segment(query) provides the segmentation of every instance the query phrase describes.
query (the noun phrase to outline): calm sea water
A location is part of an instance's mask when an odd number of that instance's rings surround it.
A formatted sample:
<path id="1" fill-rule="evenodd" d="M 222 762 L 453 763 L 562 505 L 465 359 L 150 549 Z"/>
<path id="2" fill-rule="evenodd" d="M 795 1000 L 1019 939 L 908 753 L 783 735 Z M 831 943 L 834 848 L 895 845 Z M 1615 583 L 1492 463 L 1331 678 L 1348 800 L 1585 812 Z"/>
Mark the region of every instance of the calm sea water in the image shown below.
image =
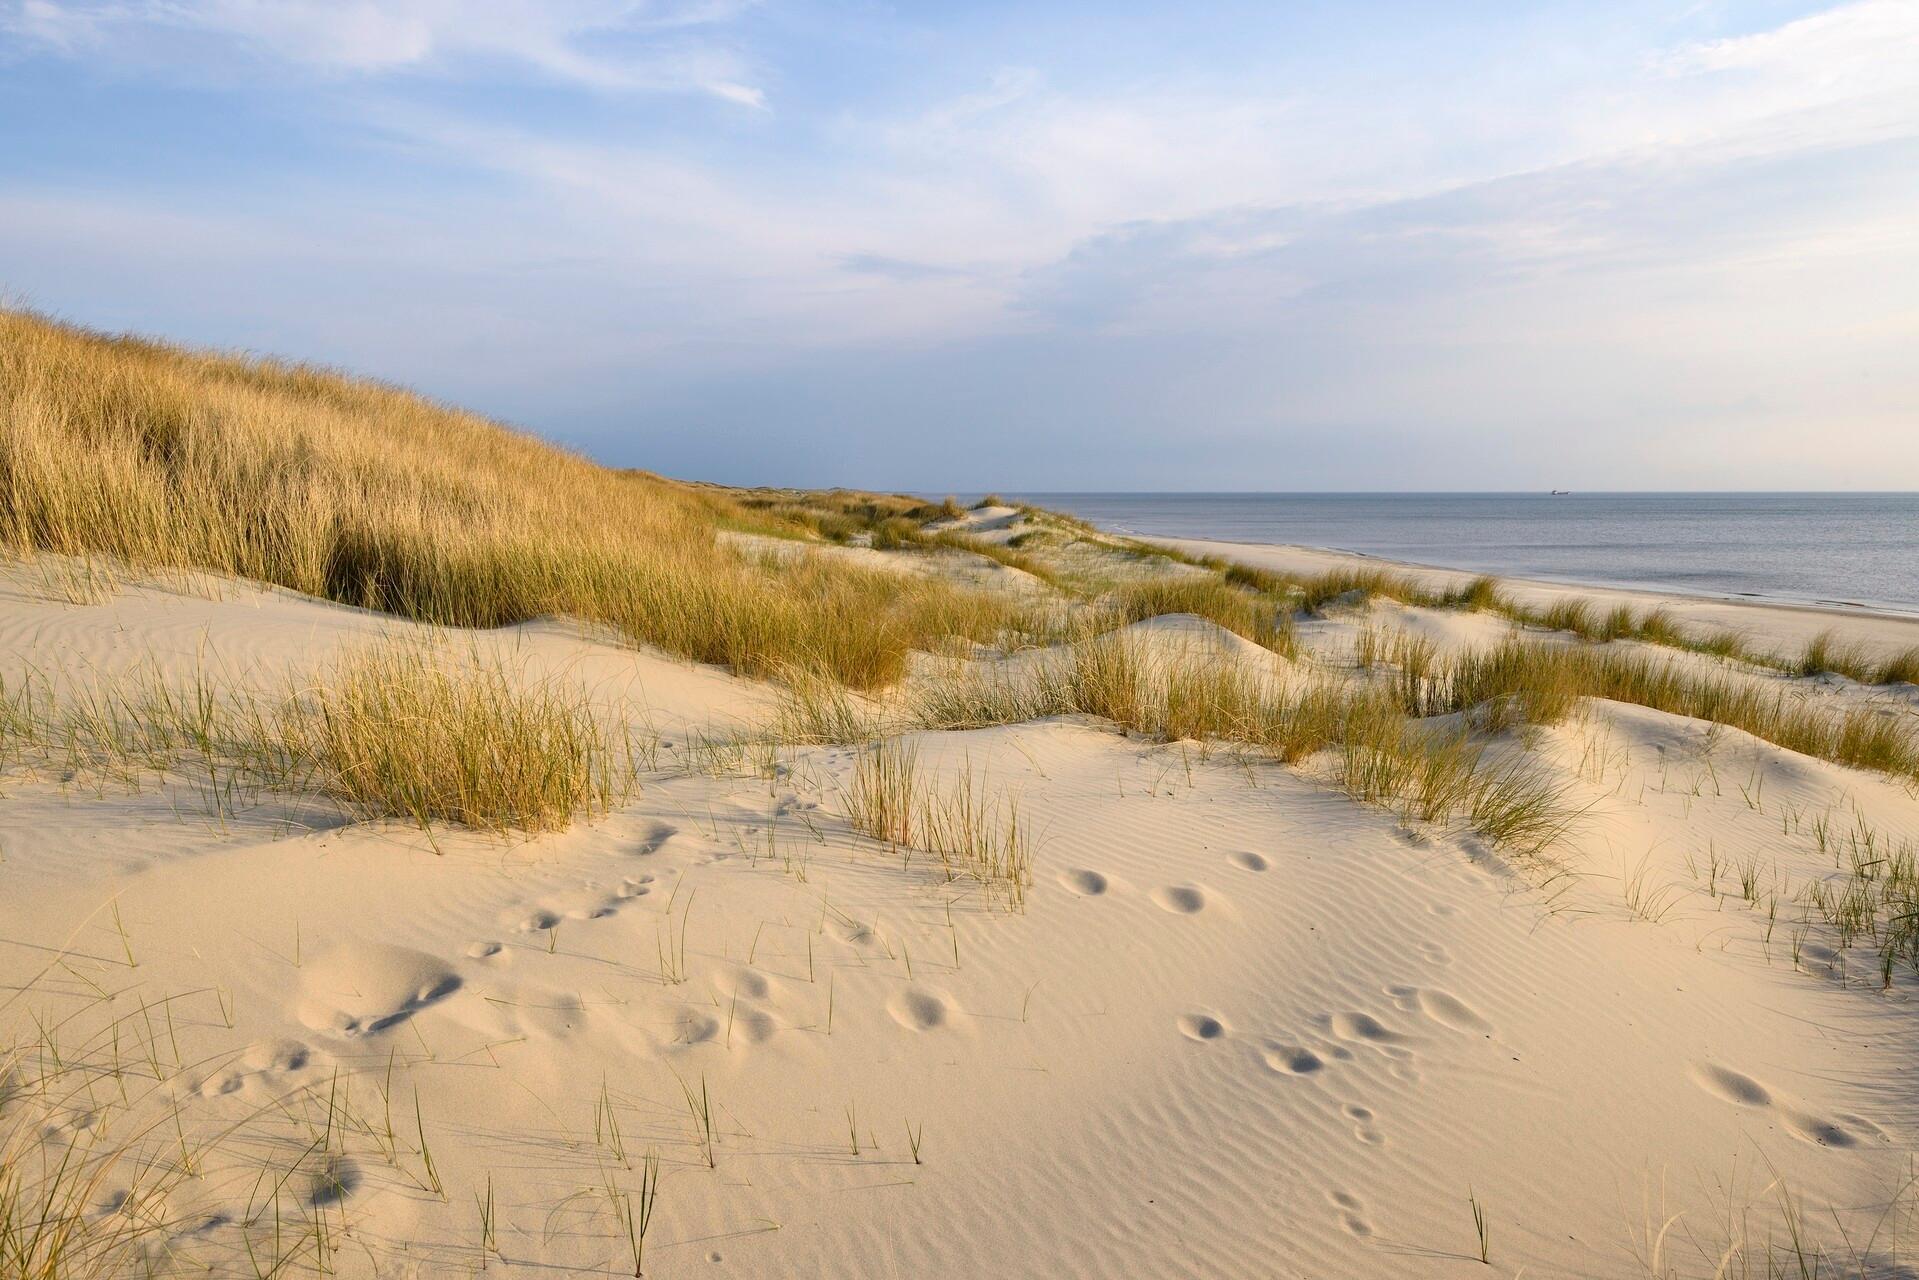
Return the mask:
<path id="1" fill-rule="evenodd" d="M 1133 534 L 1308 545 L 1471 571 L 1719 596 L 1741 596 L 1919 612 L 1919 494 L 1800 493 L 1620 494 L 1035 494 L 1021 496 L 1039 505 L 1070 512 L 1106 528 Z"/>

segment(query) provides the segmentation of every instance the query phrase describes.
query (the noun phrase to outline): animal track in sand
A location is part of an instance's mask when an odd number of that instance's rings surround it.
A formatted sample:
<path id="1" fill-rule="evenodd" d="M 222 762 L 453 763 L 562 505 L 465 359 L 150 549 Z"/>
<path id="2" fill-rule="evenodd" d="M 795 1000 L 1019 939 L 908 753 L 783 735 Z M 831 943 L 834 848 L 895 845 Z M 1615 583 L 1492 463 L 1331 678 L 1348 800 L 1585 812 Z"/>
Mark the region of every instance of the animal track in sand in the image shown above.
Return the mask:
<path id="1" fill-rule="evenodd" d="M 343 1200 L 360 1186 L 361 1176 L 356 1165 L 345 1156 L 329 1155 L 322 1160 L 309 1178 L 307 1200 L 311 1207 L 318 1208 L 333 1205 Z"/>
<path id="2" fill-rule="evenodd" d="M 254 1043 L 246 1052 L 242 1061 L 253 1070 L 287 1073 L 303 1070 L 310 1058 L 310 1051 L 306 1045 L 294 1040 L 279 1039 Z"/>
<path id="3" fill-rule="evenodd" d="M 1248 851 L 1236 851 L 1228 855 L 1229 860 L 1235 865 L 1245 870 L 1255 872 L 1263 872 L 1269 869 L 1270 864 L 1266 858 L 1259 854 Z"/>
<path id="4" fill-rule="evenodd" d="M 721 993 L 728 996 L 762 1000 L 768 998 L 772 990 L 770 979 L 756 969 L 744 967 L 723 970 L 717 977 L 716 985 Z"/>
<path id="5" fill-rule="evenodd" d="M 542 999 L 529 999 L 520 1003 L 516 1011 L 520 1026 L 544 1039 L 566 1039 L 578 1032 L 584 1026 L 587 1016 L 587 1009 L 582 999 L 574 993 L 561 992 Z"/>
<path id="6" fill-rule="evenodd" d="M 1372 1233 L 1372 1228 L 1369 1222 L 1362 1216 L 1363 1204 L 1359 1198 L 1343 1191 L 1336 1190 L 1328 1193 L 1329 1199 L 1341 1212 L 1340 1217 L 1341 1225 L 1351 1234 L 1358 1237 L 1369 1237 Z"/>
<path id="7" fill-rule="evenodd" d="M 511 963 L 513 959 L 512 953 L 507 951 L 501 942 L 491 940 L 475 941 L 467 947 L 465 953 L 467 957 L 496 968 L 505 966 Z"/>
<path id="8" fill-rule="evenodd" d="M 1262 1056 L 1268 1068 L 1276 1072 L 1298 1076 L 1309 1075 L 1323 1070 L 1324 1062 L 1317 1054 L 1303 1047 L 1270 1042 L 1263 1051 Z"/>
<path id="9" fill-rule="evenodd" d="M 1095 871 L 1084 869 L 1070 869 L 1059 874 L 1059 881 L 1063 886 L 1082 896 L 1097 896 L 1105 894 L 1110 886 L 1107 877 Z"/>
<path id="10" fill-rule="evenodd" d="M 722 1030 L 719 1020 L 708 1012 L 699 1010 L 682 1010 L 676 1019 L 675 1042 L 686 1044 L 697 1044 L 710 1042 L 718 1038 Z"/>
<path id="11" fill-rule="evenodd" d="M 1406 1043 L 1409 1038 L 1387 1028 L 1371 1015 L 1359 1012 L 1344 1012 L 1332 1015 L 1327 1024 L 1334 1035 L 1343 1040 L 1361 1042 L 1379 1046 L 1391 1046 Z"/>
<path id="12" fill-rule="evenodd" d="M 1751 1107 L 1767 1107 L 1772 1101 L 1770 1092 L 1755 1080 L 1739 1072 L 1711 1063 L 1694 1064 L 1691 1071 L 1692 1079 L 1703 1089 L 1735 1104 Z"/>
<path id="13" fill-rule="evenodd" d="M 1203 910 L 1206 905 L 1206 898 L 1203 890 L 1193 885 L 1163 886 L 1154 890 L 1151 896 L 1156 904 L 1168 912 L 1179 914 L 1193 914 Z"/>
<path id="14" fill-rule="evenodd" d="M 1433 1021 L 1454 1030 L 1482 1035 L 1492 1035 L 1494 1027 L 1464 1002 L 1444 991 L 1406 986 L 1387 987 L 1387 992 L 1398 1000 L 1402 1009 L 1409 1012 L 1416 1010 Z"/>
<path id="15" fill-rule="evenodd" d="M 930 989 L 914 987 L 898 993 L 888 1000 L 886 1006 L 889 1013 L 900 1025 L 914 1031 L 928 1031 L 948 1025 L 955 1011 L 946 997 Z"/>
<path id="16" fill-rule="evenodd" d="M 667 823 L 656 823 L 641 839 L 635 849 L 636 854 L 642 856 L 653 855 L 674 836 L 678 834 L 677 828 Z"/>
<path id="17" fill-rule="evenodd" d="M 1371 1108 L 1349 1103 L 1342 1106 L 1342 1115 L 1355 1122 L 1354 1135 L 1359 1141 L 1368 1145 L 1384 1145 L 1385 1140 L 1383 1136 L 1373 1124 L 1375 1116 Z"/>
<path id="18" fill-rule="evenodd" d="M 1210 1015 L 1199 1013 L 1189 1013 L 1180 1016 L 1175 1022 L 1179 1030 L 1187 1038 L 1200 1042 L 1208 1042 L 1224 1038 L 1228 1029 L 1222 1020 Z"/>
<path id="19" fill-rule="evenodd" d="M 237 1070 L 230 1070 L 207 1079 L 202 1085 L 199 1091 L 203 1097 L 211 1098 L 238 1091 L 245 1084 L 245 1073 Z"/>
<path id="20" fill-rule="evenodd" d="M 303 995 L 297 1014 L 303 1024 L 315 1030 L 346 1037 L 359 1037 L 383 1032 L 456 991 L 462 980 L 440 960 L 424 953 L 381 943 L 340 947 L 303 968 L 301 979 Z"/>
<path id="21" fill-rule="evenodd" d="M 549 930 L 559 924 L 561 918 L 556 912 L 540 909 L 527 914 L 518 925 L 520 931 L 529 933 Z"/>
<path id="22" fill-rule="evenodd" d="M 651 891 L 651 885 L 654 879 L 651 875 L 643 874 L 624 879 L 617 893 L 621 898 L 630 898 L 648 895 Z"/>
<path id="23" fill-rule="evenodd" d="M 1773 1111 L 1787 1130 L 1803 1140 L 1823 1146 L 1845 1148 L 1855 1146 L 1860 1141 L 1852 1131 L 1837 1122 L 1811 1114 L 1778 1098 L 1771 1089 L 1744 1073 L 1709 1061 L 1693 1064 L 1689 1073 L 1694 1082 L 1705 1091 L 1737 1106 Z M 1850 1121 L 1864 1125 L 1855 1117 L 1845 1117 Z"/>

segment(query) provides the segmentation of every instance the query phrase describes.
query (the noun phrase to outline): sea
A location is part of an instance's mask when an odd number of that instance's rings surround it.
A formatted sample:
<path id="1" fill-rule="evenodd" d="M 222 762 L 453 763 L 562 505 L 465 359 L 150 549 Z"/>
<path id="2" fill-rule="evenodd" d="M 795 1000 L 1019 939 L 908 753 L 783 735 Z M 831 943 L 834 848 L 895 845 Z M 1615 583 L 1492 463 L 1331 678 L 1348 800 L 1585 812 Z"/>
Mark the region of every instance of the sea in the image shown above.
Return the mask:
<path id="1" fill-rule="evenodd" d="M 1722 598 L 1749 598 L 1919 614 L 1919 493 L 1633 493 L 1491 493 L 1035 493 L 1017 496 L 1034 504 L 1071 513 L 1106 529 L 1134 535 L 1312 546 L 1426 565 L 1579 584 L 1628 587 Z"/>

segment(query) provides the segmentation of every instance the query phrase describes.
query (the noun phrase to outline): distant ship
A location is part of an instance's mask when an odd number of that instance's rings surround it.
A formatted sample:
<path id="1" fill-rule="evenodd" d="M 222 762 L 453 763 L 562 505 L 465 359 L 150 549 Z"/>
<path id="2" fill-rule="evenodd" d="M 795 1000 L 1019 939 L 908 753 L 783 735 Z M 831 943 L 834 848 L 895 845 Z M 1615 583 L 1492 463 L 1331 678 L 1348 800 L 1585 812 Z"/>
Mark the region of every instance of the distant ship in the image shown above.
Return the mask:
<path id="1" fill-rule="evenodd" d="M 1557 489 L 1550 490 L 1550 496 L 1569 496 L 1571 491 Z"/>

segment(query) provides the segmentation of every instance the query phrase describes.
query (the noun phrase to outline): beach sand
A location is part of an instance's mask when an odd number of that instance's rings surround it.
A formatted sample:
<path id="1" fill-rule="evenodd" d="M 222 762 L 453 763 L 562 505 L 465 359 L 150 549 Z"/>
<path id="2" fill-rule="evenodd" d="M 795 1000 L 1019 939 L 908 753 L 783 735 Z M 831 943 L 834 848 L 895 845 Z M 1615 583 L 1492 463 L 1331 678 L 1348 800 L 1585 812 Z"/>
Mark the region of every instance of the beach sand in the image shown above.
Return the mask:
<path id="1" fill-rule="evenodd" d="M 0 800 L 0 1032 L 89 1064 L 82 1080 L 46 1104 L 43 1155 L 105 1139 L 187 1161 L 164 1195 L 178 1269 L 249 1275 L 274 1263 L 353 1276 L 629 1274 L 651 1153 L 659 1175 L 643 1256 L 646 1275 L 913 1277 L 1793 1275 L 1795 1251 L 1911 1261 L 1919 1113 L 1914 974 L 1883 976 L 1867 941 L 1848 949 L 1801 904 L 1808 884 L 1840 881 L 1862 838 L 1883 855 L 1919 839 L 1919 802 L 1909 787 L 1697 721 L 1603 701 L 1530 744 L 1580 813 L 1551 860 L 1512 860 L 1475 835 L 1408 822 L 1348 798 L 1316 774 L 1189 743 L 1150 744 L 1083 717 L 913 737 L 922 771 L 1015 795 L 1038 844 L 1023 911 L 848 828 L 846 795 L 858 746 L 789 747 L 764 765 L 694 760 L 689 743 L 766 721 L 778 701 L 769 686 L 610 642 L 559 621 L 427 640 L 479 649 L 653 728 L 663 754 L 612 814 L 530 840 L 361 820 L 299 796 L 209 797 L 188 773 L 125 784 L 13 769 Z M 0 594 L 0 656 L 7 672 L 202 674 L 224 688 L 279 687 L 369 637 L 423 634 L 415 624 L 241 583 L 132 581 L 79 604 L 12 564 Z M 1364 625 L 1392 624 L 1460 644 L 1496 640 L 1507 624 L 1487 616 L 1378 604 L 1301 624 L 1310 652 L 1338 662 Z M 1678 614 L 1790 648 L 1837 619 L 1810 611 L 1671 598 Z M 1911 716 L 1915 690 L 1776 678 L 1797 696 L 1845 698 Z M 98 1213 L 134 1212 L 142 1165 L 129 1157 L 91 1191 Z M 1321 552 L 1188 543 L 1254 563 L 1318 567 Z M 1846 617 L 1849 633 L 1907 644 L 1919 622 Z M 1229 649 L 1240 642 L 1190 618 L 1160 627 Z"/>

